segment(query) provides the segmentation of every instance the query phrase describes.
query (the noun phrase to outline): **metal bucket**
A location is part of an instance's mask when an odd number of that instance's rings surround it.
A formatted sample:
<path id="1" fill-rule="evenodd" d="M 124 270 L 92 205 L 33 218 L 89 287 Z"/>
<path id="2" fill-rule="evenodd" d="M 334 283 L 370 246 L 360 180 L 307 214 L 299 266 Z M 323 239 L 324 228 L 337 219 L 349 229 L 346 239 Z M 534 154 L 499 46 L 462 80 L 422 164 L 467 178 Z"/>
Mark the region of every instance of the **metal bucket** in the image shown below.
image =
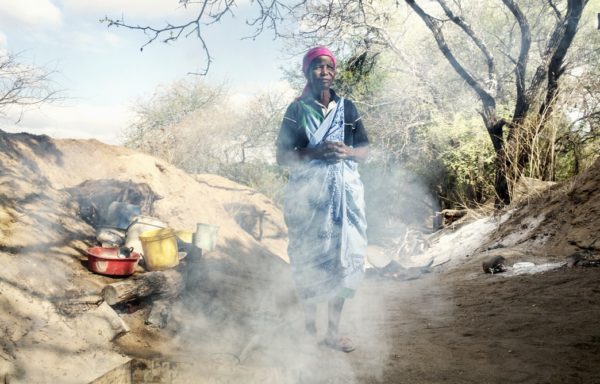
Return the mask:
<path id="1" fill-rule="evenodd" d="M 219 227 L 214 225 L 202 223 L 197 223 L 197 227 L 193 237 L 193 243 L 196 247 L 200 248 L 205 252 L 214 250 L 216 246 L 217 239 L 217 235 Z"/>

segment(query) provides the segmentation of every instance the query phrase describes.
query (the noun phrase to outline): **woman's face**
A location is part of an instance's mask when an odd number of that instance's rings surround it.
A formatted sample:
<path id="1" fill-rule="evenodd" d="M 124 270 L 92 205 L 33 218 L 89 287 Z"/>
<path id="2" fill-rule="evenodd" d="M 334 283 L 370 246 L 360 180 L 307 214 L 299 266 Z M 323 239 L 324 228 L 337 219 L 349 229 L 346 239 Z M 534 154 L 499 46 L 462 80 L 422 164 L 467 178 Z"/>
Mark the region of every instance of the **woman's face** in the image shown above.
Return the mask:
<path id="1" fill-rule="evenodd" d="M 319 56 L 312 61 L 309 67 L 307 78 L 313 90 L 318 91 L 329 89 L 335 77 L 336 73 L 332 59 L 328 56 Z"/>

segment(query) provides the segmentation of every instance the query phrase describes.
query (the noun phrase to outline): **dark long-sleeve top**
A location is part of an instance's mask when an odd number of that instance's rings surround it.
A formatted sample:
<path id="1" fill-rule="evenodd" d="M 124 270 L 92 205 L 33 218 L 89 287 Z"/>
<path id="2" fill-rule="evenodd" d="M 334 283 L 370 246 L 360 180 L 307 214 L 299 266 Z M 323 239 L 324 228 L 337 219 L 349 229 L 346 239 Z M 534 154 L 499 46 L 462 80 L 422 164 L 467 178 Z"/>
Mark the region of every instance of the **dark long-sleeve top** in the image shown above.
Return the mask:
<path id="1" fill-rule="evenodd" d="M 302 125 L 303 115 L 306 111 L 302 106 L 300 100 L 296 100 L 289 105 L 284 116 L 276 143 L 278 151 L 292 150 L 305 148 L 308 144 L 309 140 Z M 344 98 L 344 143 L 348 146 L 359 147 L 368 145 L 369 141 L 364 125 L 354 103 L 350 100 Z M 316 111 L 320 111 L 324 120 L 323 106 L 315 99 L 311 96 L 307 96 L 300 99 L 305 103 L 313 107 Z M 340 97 L 331 89 L 332 100 L 339 103 Z"/>

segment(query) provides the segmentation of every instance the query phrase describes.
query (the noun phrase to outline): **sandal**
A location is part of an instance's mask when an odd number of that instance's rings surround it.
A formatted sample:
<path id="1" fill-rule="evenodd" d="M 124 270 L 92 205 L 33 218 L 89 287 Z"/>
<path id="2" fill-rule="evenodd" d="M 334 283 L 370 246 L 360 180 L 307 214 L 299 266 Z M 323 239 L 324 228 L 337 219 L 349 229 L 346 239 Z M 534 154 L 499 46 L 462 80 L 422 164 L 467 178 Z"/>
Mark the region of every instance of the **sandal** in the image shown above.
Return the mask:
<path id="1" fill-rule="evenodd" d="M 320 343 L 323 345 L 333 349 L 347 353 L 351 352 L 355 350 L 355 346 L 351 339 L 344 337 L 339 337 L 335 339 L 330 338 L 326 338 Z"/>

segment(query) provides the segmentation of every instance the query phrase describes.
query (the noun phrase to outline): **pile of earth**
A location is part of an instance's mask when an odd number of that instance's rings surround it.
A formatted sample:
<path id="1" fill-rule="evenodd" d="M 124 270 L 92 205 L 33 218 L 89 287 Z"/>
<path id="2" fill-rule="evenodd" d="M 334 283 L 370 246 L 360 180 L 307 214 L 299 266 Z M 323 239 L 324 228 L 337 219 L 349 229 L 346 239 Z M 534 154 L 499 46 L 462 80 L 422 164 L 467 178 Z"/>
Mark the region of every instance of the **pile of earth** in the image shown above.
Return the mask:
<path id="1" fill-rule="evenodd" d="M 600 239 L 597 229 L 600 225 L 600 200 L 596 199 L 600 188 L 600 157 L 586 171 L 568 181 L 561 183 L 533 183 L 529 180 L 523 180 L 519 186 L 520 193 L 512 205 L 502 212 L 494 212 L 488 215 L 469 215 L 463 220 L 430 237 L 430 250 L 418 258 L 433 258 L 441 263 L 449 260 L 448 266 L 466 265 L 473 268 L 497 256 L 503 256 L 508 266 L 521 262 L 558 265 L 571 263 L 575 260 L 592 260 L 600 258 Z"/>
<path id="2" fill-rule="evenodd" d="M 94 222 L 86 201 L 101 213 L 115 196 L 122 196 L 125 190 L 131 203 L 142 203 L 142 213 L 162 220 L 172 228 L 193 231 L 199 221 L 219 226 L 217 249 L 204 255 L 204 272 L 193 302 L 187 302 L 183 308 L 201 308 L 206 316 L 222 324 L 234 324 L 258 309 L 277 316 L 295 304 L 292 282 L 287 266 L 286 231 L 281 212 L 269 199 L 251 189 L 214 175 L 191 175 L 156 158 L 121 147 L 107 145 L 95 140 L 55 140 L 48 137 L 28 134 L 11 134 L 0 131 L 0 270 L 0 378 L 14 382 L 87 382 L 129 359 L 123 351 L 135 350 L 150 354 L 162 354 L 161 339 L 168 330 L 153 330 L 144 326 L 141 311 L 126 311 L 120 315 L 126 325 L 97 303 L 85 304 L 85 297 L 97 295 L 105 285 L 119 279 L 93 274 L 86 267 L 85 249 L 96 244 Z M 115 348 L 112 341 L 118 337 L 121 348 Z M 77 308 L 69 307 L 69 303 L 77 303 Z M 123 326 L 129 330 L 125 337 Z"/>

